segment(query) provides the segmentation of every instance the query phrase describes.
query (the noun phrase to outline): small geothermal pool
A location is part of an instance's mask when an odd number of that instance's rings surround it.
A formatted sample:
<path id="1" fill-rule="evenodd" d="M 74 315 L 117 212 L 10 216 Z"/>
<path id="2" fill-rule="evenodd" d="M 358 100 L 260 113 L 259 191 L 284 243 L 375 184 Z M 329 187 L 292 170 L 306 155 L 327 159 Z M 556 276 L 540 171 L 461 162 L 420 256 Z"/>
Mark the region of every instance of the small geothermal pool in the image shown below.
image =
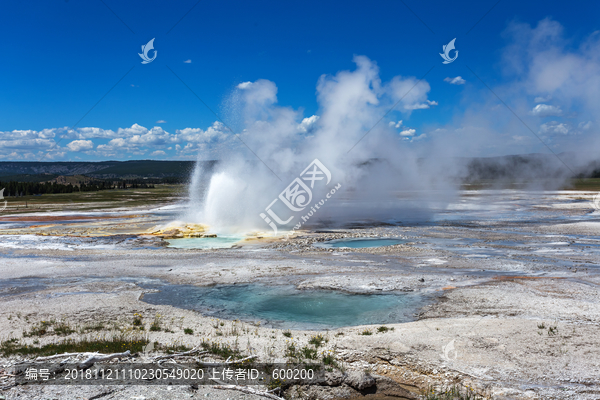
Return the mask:
<path id="1" fill-rule="evenodd" d="M 396 238 L 370 238 L 366 237 L 364 238 L 354 238 L 336 239 L 314 244 L 315 247 L 324 248 L 368 248 L 388 246 L 406 243 L 409 241 L 407 240 Z"/>
<path id="2" fill-rule="evenodd" d="M 245 238 L 241 236 L 219 236 L 217 237 L 194 238 L 174 239 L 165 240 L 169 243 L 167 247 L 182 249 L 211 249 L 230 248 Z"/>
<path id="3" fill-rule="evenodd" d="M 369 294 L 350 294 L 336 291 L 322 290 L 299 290 L 290 285 L 282 286 L 269 286 L 258 284 L 246 284 L 242 285 L 223 285 L 207 287 L 199 287 L 188 285 L 170 285 L 152 286 L 157 292 L 144 294 L 142 301 L 157 305 L 167 305 L 194 310 L 206 315 L 225 319 L 257 320 L 268 326 L 280 328 L 311 329 L 322 329 L 371 324 L 399 323 L 414 320 L 414 313 L 425 304 L 423 296 L 403 293 Z"/>

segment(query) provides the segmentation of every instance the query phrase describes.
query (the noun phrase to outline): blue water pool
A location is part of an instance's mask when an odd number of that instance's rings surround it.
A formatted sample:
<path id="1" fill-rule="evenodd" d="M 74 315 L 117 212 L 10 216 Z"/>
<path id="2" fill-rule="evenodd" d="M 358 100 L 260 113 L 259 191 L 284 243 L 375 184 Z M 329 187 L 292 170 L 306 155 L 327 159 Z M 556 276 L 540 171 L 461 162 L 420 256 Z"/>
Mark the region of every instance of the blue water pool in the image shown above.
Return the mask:
<path id="1" fill-rule="evenodd" d="M 257 284 L 244 284 L 242 285 L 223 285 L 207 287 L 199 287 L 188 285 L 165 285 L 154 288 L 160 291 L 145 294 L 141 300 L 151 304 L 174 306 L 198 311 L 204 314 L 226 319 L 258 320 L 270 326 L 282 328 L 313 329 L 320 329 L 369 324 L 397 323 L 414 320 L 413 314 L 424 304 L 423 296 L 402 293 L 374 294 L 349 294 L 335 291 L 313 290 L 298 290 L 293 286 L 268 286 Z"/>
<path id="2" fill-rule="evenodd" d="M 339 239 L 331 240 L 314 244 L 315 247 L 326 248 L 367 248 L 388 246 L 406 243 L 409 241 L 407 240 L 396 238 L 347 238 L 343 239 Z"/>

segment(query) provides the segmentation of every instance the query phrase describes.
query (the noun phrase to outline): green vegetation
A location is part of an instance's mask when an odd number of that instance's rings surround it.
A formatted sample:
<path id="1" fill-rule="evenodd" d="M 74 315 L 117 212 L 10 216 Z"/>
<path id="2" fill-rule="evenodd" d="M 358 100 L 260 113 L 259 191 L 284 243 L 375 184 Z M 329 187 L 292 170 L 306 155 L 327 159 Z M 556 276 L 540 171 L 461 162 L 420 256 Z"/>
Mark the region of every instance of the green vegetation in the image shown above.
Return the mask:
<path id="1" fill-rule="evenodd" d="M 332 350 L 327 352 L 323 353 L 322 360 L 324 364 L 333 367 L 337 367 L 338 365 L 335 359 L 335 356 Z"/>
<path id="2" fill-rule="evenodd" d="M 203 341 L 201 344 L 202 348 L 212 354 L 220 356 L 225 359 L 231 357 L 235 359 L 238 358 L 242 358 L 242 353 L 237 349 L 233 348 L 227 344 L 223 343 L 218 343 L 214 342 L 210 343 L 209 341 Z"/>
<path id="3" fill-rule="evenodd" d="M 0 343 L 0 354 L 7 356 L 16 354 L 40 356 L 74 352 L 93 352 L 110 353 L 121 352 L 129 350 L 133 353 L 142 352 L 144 346 L 148 344 L 147 338 L 127 337 L 121 333 L 110 338 L 98 339 L 85 339 L 76 341 L 70 339 L 64 340 L 58 343 L 47 344 L 42 346 L 36 346 L 21 344 L 18 339 L 14 338 Z M 171 348 L 164 348 L 166 350 Z"/>
<path id="4" fill-rule="evenodd" d="M 92 180 L 87 183 L 81 182 L 63 184 L 55 182 L 20 182 L 14 181 L 4 182 L 0 181 L 0 188 L 5 188 L 4 197 L 19 197 L 35 195 L 52 194 L 60 194 L 78 192 L 93 192 L 105 190 L 126 189 L 136 189 L 140 188 L 147 189 L 155 189 L 155 184 L 134 179 L 132 180 L 106 181 Z"/>
<path id="5" fill-rule="evenodd" d="M 308 342 L 309 344 L 313 344 L 315 347 L 316 348 L 320 347 L 323 342 L 328 342 L 322 334 L 317 334 L 319 335 L 312 336 Z"/>
<path id="6" fill-rule="evenodd" d="M 143 322 L 143 317 L 142 315 L 138 313 L 134 313 L 133 322 L 131 323 L 135 326 L 141 326 Z"/>
<path id="7" fill-rule="evenodd" d="M 26 337 L 42 336 L 54 334 L 55 335 L 66 336 L 76 331 L 67 324 L 68 323 L 62 322 L 57 322 L 53 320 L 47 321 L 42 321 L 35 325 L 28 331 L 23 331 L 23 336 Z"/>
<path id="8" fill-rule="evenodd" d="M 300 351 L 301 356 L 304 358 L 311 360 L 316 360 L 317 358 L 317 351 L 315 348 L 311 348 L 307 346 L 304 346 Z"/>
<path id="9" fill-rule="evenodd" d="M 554 336 L 558 334 L 558 327 L 555 322 L 555 325 L 553 326 L 548 326 L 547 328 L 547 332 L 548 336 Z M 545 323 L 542 323 L 537 325 L 538 329 L 539 329 L 538 334 L 541 335 L 542 335 L 544 330 L 546 330 L 546 326 Z"/>
<path id="10" fill-rule="evenodd" d="M 117 189 L 92 192 L 83 192 L 75 191 L 71 193 L 62 193 L 39 196 L 34 195 L 28 196 L 7 198 L 7 212 L 21 212 L 59 211 L 67 209 L 80 211 L 118 208 L 123 206 L 132 207 L 146 206 L 156 204 L 164 204 L 174 201 L 185 193 L 185 187 L 181 185 L 156 185 L 154 189 L 126 190 Z"/>
<path id="11" fill-rule="evenodd" d="M 104 324 L 102 322 L 98 322 L 93 324 L 87 325 L 85 325 L 78 330 L 82 334 L 89 333 L 87 332 L 100 331 L 105 329 L 105 328 Z"/>
<path id="12" fill-rule="evenodd" d="M 299 355 L 297 351 L 296 346 L 294 342 L 291 342 L 286 345 L 286 349 L 284 355 L 291 360 L 292 359 L 298 358 Z"/>
<path id="13" fill-rule="evenodd" d="M 193 329 L 189 328 L 185 328 L 184 331 L 184 333 L 189 335 L 193 335 L 194 332 Z"/>
<path id="14" fill-rule="evenodd" d="M 590 178 L 579 179 L 575 179 L 571 180 L 570 188 L 575 190 L 592 191 L 600 191 L 600 171 L 596 171 L 597 176 Z"/>
<path id="15" fill-rule="evenodd" d="M 287 330 L 289 331 L 285 331 L 281 334 L 283 334 L 283 336 L 290 338 L 292 337 L 292 335 L 291 331 Z"/>
<path id="16" fill-rule="evenodd" d="M 361 335 L 372 335 L 372 332 L 368 329 L 366 329 L 359 334 Z"/>

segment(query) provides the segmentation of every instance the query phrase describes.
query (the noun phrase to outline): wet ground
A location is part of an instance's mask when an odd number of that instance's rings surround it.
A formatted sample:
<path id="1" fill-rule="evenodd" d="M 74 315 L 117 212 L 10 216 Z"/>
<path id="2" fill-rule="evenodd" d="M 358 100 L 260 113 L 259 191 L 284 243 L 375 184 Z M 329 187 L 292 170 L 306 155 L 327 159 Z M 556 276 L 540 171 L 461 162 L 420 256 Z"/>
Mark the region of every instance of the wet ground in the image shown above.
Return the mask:
<path id="1" fill-rule="evenodd" d="M 592 193 L 576 191 L 541 192 L 505 191 L 464 191 L 455 203 L 436 211 L 429 220 L 383 224 L 370 221 L 354 221 L 346 227 L 325 227 L 301 232 L 286 241 L 256 234 L 247 240 L 216 241 L 228 248 L 204 249 L 164 247 L 170 242 L 211 240 L 209 238 L 164 240 L 144 233 L 177 217 L 182 209 L 179 205 L 105 212 L 75 212 L 55 218 L 30 214 L 26 220 L 8 216 L 0 218 L 0 257 L 2 261 L 0 285 L 0 340 L 17 337 L 26 342 L 21 333 L 34 321 L 54 316 L 80 320 L 127 320 L 135 311 L 151 317 L 155 313 L 186 319 L 196 332 L 189 337 L 177 328 L 155 335 L 160 340 L 198 341 L 207 338 L 235 341 L 234 337 L 214 328 L 210 318 L 223 320 L 225 328 L 239 319 L 257 333 L 237 340 L 259 354 L 284 353 L 284 329 L 293 329 L 293 337 L 302 342 L 312 329 L 328 334 L 328 347 L 350 368 L 367 368 L 398 381 L 415 392 L 429 384 L 459 381 L 491 392 L 497 398 L 571 398 L 594 399 L 600 397 L 600 213 L 591 207 Z M 334 247 L 330 241 L 350 242 L 363 238 L 374 241 L 392 238 L 400 241 L 381 247 Z M 377 333 L 380 325 L 396 329 Z M 15 318 L 15 314 L 28 315 L 28 320 Z"/>

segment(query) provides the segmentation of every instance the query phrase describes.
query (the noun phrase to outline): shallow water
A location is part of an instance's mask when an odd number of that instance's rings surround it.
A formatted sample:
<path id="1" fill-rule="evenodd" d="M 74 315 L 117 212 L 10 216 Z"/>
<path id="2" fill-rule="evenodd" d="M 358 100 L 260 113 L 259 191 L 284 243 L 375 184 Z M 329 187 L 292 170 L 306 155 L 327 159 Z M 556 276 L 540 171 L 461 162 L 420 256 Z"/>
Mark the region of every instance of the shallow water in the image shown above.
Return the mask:
<path id="1" fill-rule="evenodd" d="M 199 287 L 187 285 L 174 285 L 152 286 L 160 292 L 146 293 L 141 300 L 151 304 L 168 305 L 199 311 L 204 314 L 226 319 L 259 320 L 270 326 L 281 328 L 310 329 L 322 329 L 371 324 L 399 323 L 414 320 L 413 314 L 424 304 L 424 297 L 415 294 L 393 293 L 363 295 L 321 290 L 298 290 L 293 286 L 268 286 L 255 284 L 225 285 L 206 287 Z"/>
<path id="2" fill-rule="evenodd" d="M 165 240 L 169 243 L 168 247 L 172 248 L 187 249 L 209 249 L 230 248 L 243 239 L 243 236 L 224 236 L 220 236 L 215 238 L 196 238 L 174 239 Z"/>
<path id="3" fill-rule="evenodd" d="M 396 238 L 351 238 L 349 239 L 339 239 L 331 240 L 324 242 L 317 243 L 313 246 L 323 248 L 368 248 L 388 246 L 406 243 L 409 241 L 405 240 Z"/>

